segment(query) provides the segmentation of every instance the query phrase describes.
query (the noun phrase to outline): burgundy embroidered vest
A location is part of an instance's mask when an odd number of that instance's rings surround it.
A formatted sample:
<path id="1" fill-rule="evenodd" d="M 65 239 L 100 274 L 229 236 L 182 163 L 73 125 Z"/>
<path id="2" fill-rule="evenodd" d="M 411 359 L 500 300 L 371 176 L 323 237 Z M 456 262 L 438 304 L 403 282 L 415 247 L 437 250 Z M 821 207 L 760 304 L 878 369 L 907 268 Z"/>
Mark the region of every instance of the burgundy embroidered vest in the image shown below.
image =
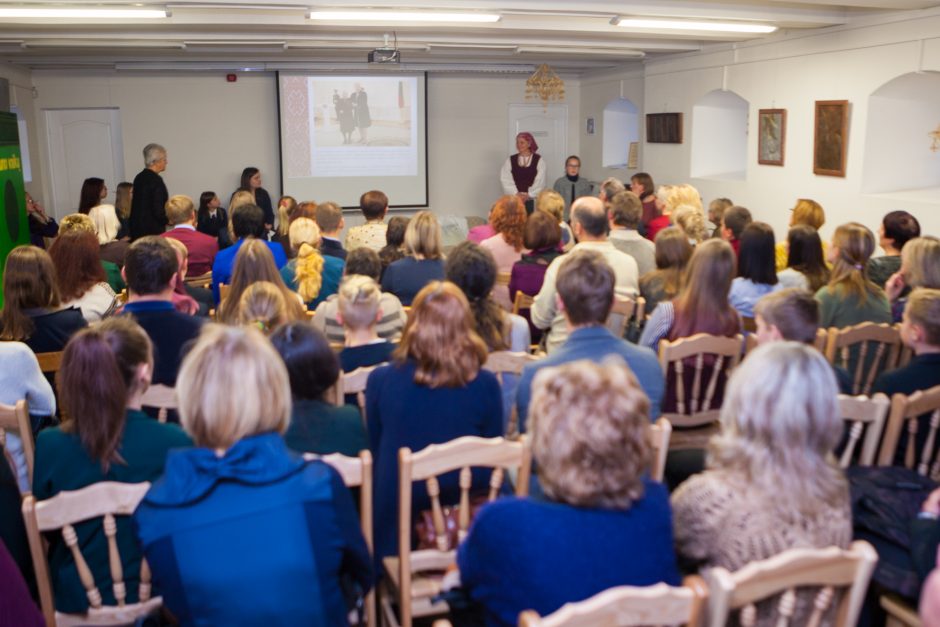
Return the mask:
<path id="1" fill-rule="evenodd" d="M 539 154 L 533 152 L 530 164 L 526 167 L 518 165 L 518 154 L 513 154 L 510 160 L 511 166 L 511 173 L 517 189 L 520 192 L 527 192 L 534 182 L 537 174 L 537 168 L 540 158 Z"/>

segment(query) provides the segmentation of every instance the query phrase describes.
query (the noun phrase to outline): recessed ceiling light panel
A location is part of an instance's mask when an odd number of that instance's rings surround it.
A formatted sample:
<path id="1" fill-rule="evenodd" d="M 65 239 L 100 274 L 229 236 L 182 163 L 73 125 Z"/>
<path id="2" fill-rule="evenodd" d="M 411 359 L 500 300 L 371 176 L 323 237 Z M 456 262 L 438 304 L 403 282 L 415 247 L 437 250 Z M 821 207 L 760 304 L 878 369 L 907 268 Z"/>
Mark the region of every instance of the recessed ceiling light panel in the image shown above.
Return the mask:
<path id="1" fill-rule="evenodd" d="M 364 10 L 356 11 L 352 10 L 336 11 L 327 10 L 319 11 L 310 11 L 308 18 L 312 20 L 323 21 L 391 22 L 448 22 L 471 23 L 494 23 L 500 20 L 500 14 L 479 13 L 435 12 L 413 11 L 384 11 Z"/>
<path id="2" fill-rule="evenodd" d="M 723 22 L 662 19 L 632 18 L 614 18 L 613 23 L 618 26 L 628 28 L 667 30 L 700 31 L 759 34 L 767 34 L 776 31 L 777 27 L 773 25 L 745 22 Z"/>
<path id="3" fill-rule="evenodd" d="M 0 7 L 0 17 L 7 18 L 45 18 L 68 19 L 161 19 L 167 17 L 167 11 L 163 9 L 113 8 L 52 7 L 24 7 Z"/>

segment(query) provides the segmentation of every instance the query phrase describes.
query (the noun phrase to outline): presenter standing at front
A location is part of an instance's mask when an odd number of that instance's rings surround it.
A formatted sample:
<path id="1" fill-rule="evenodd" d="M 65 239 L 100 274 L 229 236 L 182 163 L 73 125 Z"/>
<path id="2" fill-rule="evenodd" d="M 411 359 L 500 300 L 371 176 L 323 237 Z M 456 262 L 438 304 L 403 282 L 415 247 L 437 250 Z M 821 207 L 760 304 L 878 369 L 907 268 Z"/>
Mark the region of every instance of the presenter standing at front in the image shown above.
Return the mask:
<path id="1" fill-rule="evenodd" d="M 519 132 L 516 137 L 517 154 L 510 156 L 503 165 L 500 176 L 502 186 L 505 194 L 518 196 L 525 204 L 527 212 L 531 213 L 534 207 L 534 199 L 545 186 L 545 164 L 538 152 L 538 146 L 532 134 L 527 132 Z"/>

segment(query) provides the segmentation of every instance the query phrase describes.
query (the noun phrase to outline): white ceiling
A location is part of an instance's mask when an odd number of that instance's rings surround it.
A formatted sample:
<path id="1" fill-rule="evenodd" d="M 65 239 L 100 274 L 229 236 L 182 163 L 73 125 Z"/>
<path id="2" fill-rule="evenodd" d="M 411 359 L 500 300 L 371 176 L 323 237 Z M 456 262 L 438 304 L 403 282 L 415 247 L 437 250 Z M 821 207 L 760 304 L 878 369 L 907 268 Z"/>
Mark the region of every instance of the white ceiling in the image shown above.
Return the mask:
<path id="1" fill-rule="evenodd" d="M 266 70 L 298 67 L 353 69 L 364 67 L 366 52 L 381 45 L 387 33 L 401 50 L 403 64 L 416 68 L 424 67 L 454 70 L 530 71 L 533 65 L 545 62 L 562 72 L 572 73 L 642 64 L 642 59 L 698 50 L 707 43 L 745 41 L 756 36 L 693 32 L 686 33 L 638 31 L 614 26 L 610 22 L 615 16 L 698 18 L 770 22 L 785 31 L 837 26 L 856 20 L 876 20 L 899 11 L 913 11 L 940 6 L 940 0 L 825 0 L 818 2 L 794 2 L 779 0 L 583 0 L 398 0 L 335 0 L 297 4 L 258 0 L 254 2 L 218 2 L 198 0 L 170 0 L 165 3 L 142 2 L 171 10 L 166 20 L 74 21 L 5 18 L 0 27 L 0 60 L 37 68 L 93 67 L 127 69 L 245 69 Z M 403 1 L 408 8 L 499 12 L 503 17 L 495 24 L 470 25 L 405 23 L 392 26 L 366 22 L 357 24 L 312 22 L 306 18 L 310 8 L 400 8 Z M 114 1 L 76 0 L 69 5 L 114 5 Z M 25 5 L 0 0 L 0 7 Z M 54 4 L 51 0 L 39 0 L 31 5 Z"/>

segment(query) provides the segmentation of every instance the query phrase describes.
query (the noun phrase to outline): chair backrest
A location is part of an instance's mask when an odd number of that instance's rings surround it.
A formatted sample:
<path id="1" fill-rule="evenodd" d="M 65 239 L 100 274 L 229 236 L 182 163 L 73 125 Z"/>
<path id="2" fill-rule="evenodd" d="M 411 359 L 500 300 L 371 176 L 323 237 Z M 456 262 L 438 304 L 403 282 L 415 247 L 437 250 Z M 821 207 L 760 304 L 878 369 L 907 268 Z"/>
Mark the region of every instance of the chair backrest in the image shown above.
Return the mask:
<path id="1" fill-rule="evenodd" d="M 637 627 L 649 625 L 685 625 L 695 627 L 699 622 L 707 595 L 707 588 L 702 577 L 695 575 L 686 578 L 680 588 L 661 583 L 645 587 L 623 586 L 608 589 L 580 602 L 566 604 L 553 613 L 543 618 L 531 610 L 520 613 L 519 627 L 591 627 L 597 625 L 624 627 Z"/>
<path id="2" fill-rule="evenodd" d="M 744 339 L 740 334 L 730 337 L 715 336 L 703 333 L 673 341 L 662 340 L 659 345 L 659 360 L 667 381 L 667 392 L 674 387 L 675 401 L 675 411 L 662 413 L 675 427 L 690 428 L 714 425 L 718 420 L 724 385 L 730 373 L 740 362 Z M 672 435 L 675 449 L 675 440 L 678 434 L 674 431 Z"/>
<path id="3" fill-rule="evenodd" d="M 829 329 L 818 328 L 816 334 L 816 338 L 814 342 L 814 346 L 818 351 L 824 355 L 826 354 L 826 349 L 828 341 Z"/>
<path id="4" fill-rule="evenodd" d="M 936 452 L 940 419 L 940 385 L 926 390 L 921 390 L 909 396 L 901 394 L 893 395 L 887 424 L 878 462 L 880 466 L 892 465 L 896 456 L 901 434 L 906 425 L 907 434 L 903 462 L 907 468 L 914 469 L 920 474 L 931 477 L 940 477 L 940 457 Z M 918 431 L 927 428 L 926 438 L 917 438 Z M 928 416 L 923 420 L 919 419 L 923 416 Z M 919 455 L 917 449 L 920 443 Z"/>
<path id="5" fill-rule="evenodd" d="M 410 627 L 412 611 L 412 574 L 430 570 L 443 570 L 454 563 L 455 553 L 448 545 L 446 527 L 437 476 L 459 469 L 460 498 L 458 508 L 458 537 L 461 541 L 466 537 L 471 520 L 470 492 L 472 481 L 471 467 L 493 468 L 489 486 L 488 500 L 493 501 L 498 495 L 508 471 L 515 471 L 515 494 L 522 497 L 528 494 L 532 455 L 528 438 L 524 436 L 515 441 L 499 438 L 487 438 L 465 436 L 446 443 L 431 445 L 416 453 L 407 448 L 399 449 L 398 540 L 399 544 L 398 567 L 398 600 L 402 627 Z M 438 545 L 437 549 L 412 551 L 412 483 L 425 480 L 431 503 L 433 525 Z"/>
<path id="6" fill-rule="evenodd" d="M 60 369 L 62 360 L 63 352 L 61 351 L 57 351 L 53 352 L 36 353 L 36 357 L 40 367 L 40 369 L 44 374 L 49 373 L 55 374 Z"/>
<path id="7" fill-rule="evenodd" d="M 516 294 L 513 303 L 512 313 L 518 315 L 521 310 L 531 309 L 534 302 L 534 297 L 524 293 L 520 290 L 516 292 Z"/>
<path id="8" fill-rule="evenodd" d="M 877 375 L 896 366 L 898 359 L 901 343 L 898 329 L 890 325 L 868 322 L 844 328 L 829 328 L 825 354 L 830 363 L 849 369 L 853 380 L 853 394 L 869 394 L 873 383 Z"/>
<path id="9" fill-rule="evenodd" d="M 197 287 L 210 288 L 212 280 L 212 272 L 210 271 L 204 274 L 196 276 L 187 276 L 184 281 L 186 285 Z"/>
<path id="10" fill-rule="evenodd" d="M 32 430 L 27 401 L 22 399 L 12 406 L 0 404 L 0 444 L 11 466 L 14 476 L 18 476 L 18 470 L 15 465 L 7 450 L 6 435 L 7 431 L 15 432 L 20 438 L 27 467 L 28 481 L 32 486 L 34 462 L 34 447 Z"/>
<path id="11" fill-rule="evenodd" d="M 664 479 L 664 475 L 669 446 L 670 438 L 672 430 L 672 426 L 668 419 L 661 417 L 650 425 L 649 436 L 653 451 L 650 475 L 653 480 L 661 483 Z"/>
<path id="12" fill-rule="evenodd" d="M 151 613 L 162 605 L 162 598 L 151 598 L 151 574 L 145 559 L 141 561 L 138 603 L 127 604 L 122 562 L 116 537 L 117 529 L 115 516 L 130 516 L 151 486 L 149 482 L 131 484 L 114 482 L 100 482 L 76 491 L 64 492 L 44 501 L 37 501 L 31 494 L 25 497 L 22 508 L 42 609 L 47 625 L 57 625 L 57 619 L 46 552 L 41 533 L 60 530 L 66 545 L 71 552 L 75 566 L 89 602 L 90 610 L 88 615 L 74 624 L 116 624 L 133 623 L 137 618 Z M 101 518 L 108 547 L 108 562 L 117 606 L 104 606 L 92 573 L 85 558 L 82 554 L 74 524 L 95 518 Z"/>
<path id="13" fill-rule="evenodd" d="M 228 295 L 230 287 L 229 284 L 225 284 L 219 283 L 219 289 L 220 303 L 224 302 Z"/>
<path id="14" fill-rule="evenodd" d="M 616 336 L 622 338 L 624 337 L 631 318 L 641 322 L 645 314 L 645 299 L 642 297 L 631 297 L 616 295 L 605 326 Z"/>
<path id="15" fill-rule="evenodd" d="M 365 425 L 366 423 L 365 391 L 368 378 L 373 370 L 383 364 L 375 364 L 377 365 L 366 367 L 361 367 L 347 373 L 341 373 L 336 383 L 331 390 L 333 403 L 338 406 L 345 405 L 345 396 L 348 394 L 355 394 L 362 419 Z"/>
<path id="16" fill-rule="evenodd" d="M 158 408 L 158 421 L 162 423 L 166 423 L 168 411 L 178 409 L 178 400 L 176 394 L 175 388 L 161 384 L 151 384 L 141 398 L 141 406 Z"/>
<path id="17" fill-rule="evenodd" d="M 879 393 L 870 398 L 865 396 L 857 396 L 839 395 L 840 413 L 848 429 L 848 437 L 840 459 L 840 467 L 845 468 L 851 465 L 857 445 L 864 432 L 864 441 L 856 464 L 862 466 L 870 466 L 874 464 L 877 451 L 890 405 L 890 401 L 886 395 Z"/>
<path id="18" fill-rule="evenodd" d="M 508 287 L 511 279 L 511 272 L 497 272 L 496 280 L 495 281 L 495 285 L 500 286 L 504 286 Z"/>
<path id="19" fill-rule="evenodd" d="M 848 589 L 838 601 L 834 626 L 839 627 L 855 627 L 870 579 L 878 558 L 874 548 L 865 541 L 855 541 L 848 550 L 831 547 L 820 549 L 797 548 L 786 551 L 768 559 L 751 563 L 733 573 L 721 567 L 705 570 L 704 576 L 709 588 L 708 612 L 710 626 L 730 625 L 731 612 L 740 610 L 739 622 L 742 627 L 751 627 L 757 623 L 757 602 L 779 597 L 776 606 L 777 620 L 774 624 L 778 627 L 786 627 L 795 623 L 791 622 L 796 605 L 797 588 L 820 588 L 814 598 L 809 619 L 799 625 L 820 625 L 823 617 L 834 604 L 836 588 Z"/>
<path id="20" fill-rule="evenodd" d="M 360 519 L 363 534 L 370 552 L 373 550 L 373 527 L 372 504 L 373 485 L 372 456 L 368 450 L 362 450 L 357 457 L 351 457 L 340 454 L 333 454 L 321 456 L 306 452 L 303 456 L 305 460 L 319 459 L 335 468 L 342 478 L 346 487 L 360 487 L 360 501 L 359 505 Z M 376 612 L 375 594 L 373 589 L 366 597 L 367 624 L 371 627 L 378 627 Z"/>
<path id="21" fill-rule="evenodd" d="M 524 352 L 496 351 L 489 354 L 483 368 L 495 374 L 501 386 L 504 384 L 504 374 L 521 375 L 522 371 L 526 364 L 538 361 L 538 357 Z M 506 435 L 513 436 L 518 433 L 519 423 L 516 405 L 513 403 L 510 409 L 510 413 L 506 425 Z"/>

